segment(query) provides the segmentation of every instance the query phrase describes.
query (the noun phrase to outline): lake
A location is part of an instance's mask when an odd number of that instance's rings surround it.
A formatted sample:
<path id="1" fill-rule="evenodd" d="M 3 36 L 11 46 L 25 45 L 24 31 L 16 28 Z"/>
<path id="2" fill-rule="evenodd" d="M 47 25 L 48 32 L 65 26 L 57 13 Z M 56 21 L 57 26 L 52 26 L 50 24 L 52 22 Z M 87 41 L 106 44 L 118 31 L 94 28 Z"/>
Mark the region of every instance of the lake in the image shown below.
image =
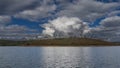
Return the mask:
<path id="1" fill-rule="evenodd" d="M 119 68 L 120 66 L 120 47 L 118 46 L 116 47 L 0 47 L 0 68 Z"/>

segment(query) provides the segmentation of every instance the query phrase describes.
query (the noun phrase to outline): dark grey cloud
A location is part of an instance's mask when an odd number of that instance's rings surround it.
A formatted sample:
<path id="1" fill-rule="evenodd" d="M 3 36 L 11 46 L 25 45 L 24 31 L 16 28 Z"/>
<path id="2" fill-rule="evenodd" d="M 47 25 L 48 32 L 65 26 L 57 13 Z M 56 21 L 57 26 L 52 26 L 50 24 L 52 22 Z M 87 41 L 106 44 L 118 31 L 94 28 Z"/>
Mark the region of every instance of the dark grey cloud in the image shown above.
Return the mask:
<path id="1" fill-rule="evenodd" d="M 11 21 L 11 17 L 9 16 L 0 16 L 0 25 L 4 25 L 9 23 Z"/>
<path id="2" fill-rule="evenodd" d="M 19 18 L 26 19 L 32 21 L 38 21 L 42 18 L 46 18 L 47 17 L 52 16 L 51 13 L 52 12 L 56 10 L 56 5 L 52 4 L 54 5 L 45 5 L 47 4 L 39 6 L 32 10 L 26 10 L 22 12 L 18 13 L 14 15 L 15 18 Z"/>
<path id="3" fill-rule="evenodd" d="M 54 13 L 57 8 L 57 6 L 54 2 L 54 0 L 42 0 L 44 1 L 40 1 L 40 5 L 36 7 L 33 9 L 27 9 L 14 15 L 15 18 L 19 18 L 26 19 L 32 21 L 38 21 L 42 18 L 50 17 L 53 15 L 50 13 Z"/>
<path id="4" fill-rule="evenodd" d="M 6 34 L 7 32 L 7 34 L 16 33 L 22 33 L 31 32 L 35 32 L 36 30 L 28 28 L 28 27 L 15 24 L 13 25 L 4 25 L 0 26 L 0 33 Z"/>
<path id="5" fill-rule="evenodd" d="M 32 29 L 27 28 L 29 27 L 19 25 L 15 24 L 17 25 L 13 24 L 14 25 L 9 25 L 10 23 L 11 21 L 12 23 L 11 18 L 10 16 L 0 16 L 0 33 L 8 33 L 9 34 L 13 32 L 13 33 L 16 32 L 14 33 L 19 32 L 32 31 Z"/>
<path id="6" fill-rule="evenodd" d="M 42 1 L 41 5 L 35 8 L 36 9 L 26 10 L 24 11 L 16 14 L 15 16 L 16 18 L 20 18 L 27 19 L 33 21 L 39 20 L 39 19 L 52 16 L 50 12 L 56 12 L 54 11 L 58 9 L 60 9 L 58 10 L 60 11 L 55 13 L 57 14 L 53 15 L 59 17 L 64 16 L 73 17 L 77 17 L 85 21 L 89 22 L 93 22 L 97 19 L 103 16 L 107 15 L 115 9 L 119 7 L 120 5 L 120 4 L 116 2 L 106 3 L 101 2 L 93 0 L 73 0 L 73 2 L 70 2 L 70 0 L 55 0 L 55 2 L 60 3 L 56 5 L 53 0 L 45 0 L 43 1 Z"/>
<path id="7" fill-rule="evenodd" d="M 28 28 L 29 27 L 18 25 L 2 25 L 4 26 L 0 26 L 0 39 L 6 39 L 13 40 L 11 39 L 15 40 L 19 39 L 17 40 L 23 39 L 21 40 L 26 39 L 33 39 L 37 37 L 39 33 L 36 33 L 37 30 Z"/>
<path id="8" fill-rule="evenodd" d="M 91 38 L 96 38 L 103 39 L 109 41 L 120 41 L 119 37 L 120 39 L 120 17 L 118 16 L 114 16 L 112 17 L 108 17 L 104 19 L 100 22 L 100 26 L 99 27 L 95 27 L 90 30 L 90 31 L 91 32 L 86 35 Z"/>
<path id="9" fill-rule="evenodd" d="M 120 10 L 116 10 L 111 12 L 107 15 L 109 17 L 119 15 L 120 14 Z"/>
<path id="10" fill-rule="evenodd" d="M 15 12 L 20 12 L 20 11 L 33 8 L 37 5 L 38 5 L 39 1 L 40 0 L 0 0 L 0 15 L 8 15 L 12 14 L 10 15 L 17 13 Z"/>
<path id="11" fill-rule="evenodd" d="M 56 15 L 61 16 L 66 16 L 73 17 L 77 17 L 85 21 L 92 22 L 96 20 L 96 19 L 108 14 L 110 14 L 108 13 L 114 10 L 114 9 L 120 6 L 119 3 L 114 2 L 110 3 L 106 3 L 100 2 L 93 0 L 79 0 L 74 3 L 65 5 L 63 8 L 63 10 L 62 10 Z"/>
<path id="12" fill-rule="evenodd" d="M 0 38 L 4 38 L 2 37 L 6 38 L 10 37 L 8 38 L 12 37 L 12 34 L 16 34 L 14 36 L 18 37 L 16 36 L 21 35 L 20 37 L 23 35 L 21 34 L 32 33 L 33 33 L 37 31 L 37 30 L 29 28 L 25 25 L 22 25 L 12 24 L 12 16 L 17 13 L 21 12 L 25 10 L 28 10 L 36 8 L 36 7 L 41 5 L 41 0 L 0 0 Z M 10 25 L 11 24 L 13 25 Z"/>
<path id="13" fill-rule="evenodd" d="M 107 28 L 111 27 L 115 28 L 116 27 L 120 27 L 120 17 L 118 16 L 111 16 L 113 17 L 109 17 L 103 20 L 102 20 L 100 24 L 104 27 L 109 27 Z"/>

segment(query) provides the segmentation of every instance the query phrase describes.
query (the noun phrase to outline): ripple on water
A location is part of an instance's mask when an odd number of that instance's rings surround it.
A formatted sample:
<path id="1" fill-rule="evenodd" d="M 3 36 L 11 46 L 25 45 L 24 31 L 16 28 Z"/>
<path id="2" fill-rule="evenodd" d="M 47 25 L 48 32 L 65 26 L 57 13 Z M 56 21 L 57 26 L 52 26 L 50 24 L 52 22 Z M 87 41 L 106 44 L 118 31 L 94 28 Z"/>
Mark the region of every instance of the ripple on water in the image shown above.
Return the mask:
<path id="1" fill-rule="evenodd" d="M 101 48 L 93 47 L 32 47 L 28 48 L 24 47 L 16 47 L 10 48 L 12 47 L 7 47 L 1 48 L 0 46 L 0 68 L 119 68 L 120 66 L 120 47 L 118 48 L 119 47 L 108 48 L 110 47 L 105 48 L 99 47 Z"/>

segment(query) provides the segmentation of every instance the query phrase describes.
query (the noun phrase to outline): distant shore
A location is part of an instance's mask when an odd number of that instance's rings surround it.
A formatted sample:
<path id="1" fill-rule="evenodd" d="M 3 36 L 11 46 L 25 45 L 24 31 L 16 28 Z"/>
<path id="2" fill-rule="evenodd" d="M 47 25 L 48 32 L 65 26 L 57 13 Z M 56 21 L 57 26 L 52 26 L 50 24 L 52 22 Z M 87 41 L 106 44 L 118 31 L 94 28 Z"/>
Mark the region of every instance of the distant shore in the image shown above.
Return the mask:
<path id="1" fill-rule="evenodd" d="M 119 46 L 120 44 L 120 43 L 110 42 L 105 41 L 96 39 L 84 38 L 58 38 L 56 39 L 50 39 L 36 40 L 21 41 L 17 41 L 5 40 L 0 40 L 0 46 Z"/>

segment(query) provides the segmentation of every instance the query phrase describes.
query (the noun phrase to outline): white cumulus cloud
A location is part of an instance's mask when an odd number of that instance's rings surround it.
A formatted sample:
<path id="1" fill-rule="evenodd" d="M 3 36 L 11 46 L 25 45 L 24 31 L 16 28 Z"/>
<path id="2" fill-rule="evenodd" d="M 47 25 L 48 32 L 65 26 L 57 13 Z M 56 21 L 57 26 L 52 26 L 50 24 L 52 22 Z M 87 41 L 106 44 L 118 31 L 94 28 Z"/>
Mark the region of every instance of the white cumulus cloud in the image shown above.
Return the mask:
<path id="1" fill-rule="evenodd" d="M 48 35 L 56 37 L 61 37 L 59 36 L 63 37 L 61 36 L 68 37 L 75 36 L 80 37 L 84 34 L 83 33 L 87 32 L 88 28 L 87 24 L 78 18 L 76 17 L 68 17 L 64 16 L 62 17 L 58 17 L 58 18 L 51 21 L 48 22 L 50 23 L 43 24 L 42 27 L 44 28 L 43 33 L 44 35 Z"/>

